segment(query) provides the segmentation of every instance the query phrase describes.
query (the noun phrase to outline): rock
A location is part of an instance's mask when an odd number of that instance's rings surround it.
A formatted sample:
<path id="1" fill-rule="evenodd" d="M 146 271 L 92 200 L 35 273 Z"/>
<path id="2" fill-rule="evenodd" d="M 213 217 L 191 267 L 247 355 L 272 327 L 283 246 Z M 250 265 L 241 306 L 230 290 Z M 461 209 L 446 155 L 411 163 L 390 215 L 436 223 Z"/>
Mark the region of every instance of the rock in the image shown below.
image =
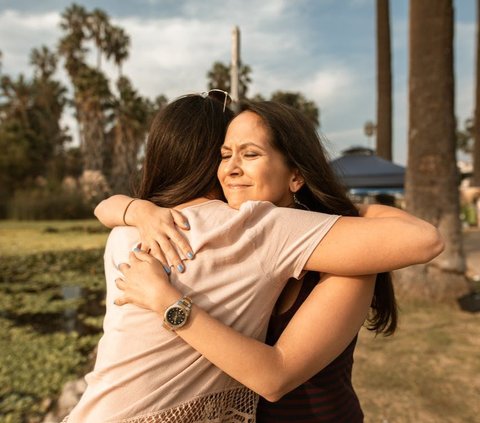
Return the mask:
<path id="1" fill-rule="evenodd" d="M 48 413 L 42 423 L 60 423 L 76 405 L 86 388 L 86 381 L 82 378 L 77 380 L 67 382 L 63 387 L 62 392 L 53 409 L 53 410 Z"/>

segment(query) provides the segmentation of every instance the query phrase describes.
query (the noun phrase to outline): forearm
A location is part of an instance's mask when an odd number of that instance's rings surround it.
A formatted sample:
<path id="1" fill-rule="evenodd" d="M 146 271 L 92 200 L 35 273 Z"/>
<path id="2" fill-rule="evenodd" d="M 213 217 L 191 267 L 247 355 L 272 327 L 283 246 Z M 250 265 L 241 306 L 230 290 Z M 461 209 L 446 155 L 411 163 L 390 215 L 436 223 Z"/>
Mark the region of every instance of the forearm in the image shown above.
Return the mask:
<path id="1" fill-rule="evenodd" d="M 260 395 L 268 399 L 273 391 L 272 387 L 278 385 L 281 381 L 275 379 L 284 375 L 283 370 L 284 360 L 280 349 L 268 345 L 255 339 L 248 337 L 213 318 L 205 311 L 194 305 L 189 324 L 184 328 L 177 331 L 178 335 L 216 366 L 233 378 Z"/>
<path id="2" fill-rule="evenodd" d="M 124 225 L 123 219 L 123 215 L 126 208 L 130 202 L 131 202 L 132 198 L 125 195 L 114 195 L 102 201 L 95 207 L 94 213 L 98 220 L 104 225 L 111 228 Z M 131 204 L 129 208 L 133 208 Z"/>
<path id="3" fill-rule="evenodd" d="M 385 206 L 370 206 L 363 217 L 342 216 L 329 231 L 315 249 L 305 265 L 305 269 L 325 273 L 340 275 L 349 275 L 370 274 L 386 272 L 416 264 L 425 263 L 433 259 L 443 251 L 444 245 L 443 240 L 437 228 L 427 222 L 417 218 L 401 210 Z"/>
<path id="4" fill-rule="evenodd" d="M 399 208 L 377 204 L 373 204 L 369 205 L 365 204 L 357 204 L 356 206 L 358 210 L 361 217 L 370 218 L 391 218 L 409 222 L 414 225 L 418 225 L 420 227 L 432 227 L 434 226 L 424 220 L 417 217 Z"/>
<path id="5" fill-rule="evenodd" d="M 376 204 L 371 205 L 359 205 L 360 216 L 368 218 L 382 218 L 389 219 L 392 228 L 406 229 L 406 236 L 409 230 L 413 235 L 405 239 L 411 241 L 412 252 L 416 247 L 420 253 L 416 255 L 420 262 L 427 262 L 431 260 L 443 250 L 443 240 L 438 229 L 434 225 L 407 212 L 399 208 Z"/>

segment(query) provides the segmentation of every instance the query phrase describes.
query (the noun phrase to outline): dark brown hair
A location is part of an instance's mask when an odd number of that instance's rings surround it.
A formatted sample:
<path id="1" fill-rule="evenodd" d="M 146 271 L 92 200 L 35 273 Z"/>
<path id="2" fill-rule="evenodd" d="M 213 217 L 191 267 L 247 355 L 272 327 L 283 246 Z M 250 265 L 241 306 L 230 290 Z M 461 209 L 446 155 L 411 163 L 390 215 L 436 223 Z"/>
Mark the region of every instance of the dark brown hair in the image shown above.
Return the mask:
<path id="1" fill-rule="evenodd" d="M 277 102 L 266 101 L 262 102 L 246 102 L 241 105 L 240 111 L 252 111 L 261 117 L 271 136 L 272 146 L 284 155 L 287 163 L 290 167 L 298 169 L 306 182 L 296 194 L 299 201 L 313 211 L 348 216 L 358 216 L 358 211 L 346 194 L 346 189 L 340 182 L 330 165 L 319 136 L 311 122 L 300 112 L 292 107 Z M 367 325 L 367 329 L 386 335 L 394 334 L 397 324 L 397 308 L 392 281 L 390 273 L 382 273 L 377 275 L 371 310 Z"/>
<path id="2" fill-rule="evenodd" d="M 234 115 L 230 109 L 223 110 L 223 104 L 213 98 L 200 95 L 188 95 L 175 100 L 159 112 L 154 119 L 150 128 L 140 182 L 136 194 L 137 198 L 147 199 L 162 207 L 172 207 L 199 197 L 205 197 L 216 193 L 221 198 L 221 189 L 216 174 L 220 159 L 220 148 L 223 143 L 227 125 Z"/>

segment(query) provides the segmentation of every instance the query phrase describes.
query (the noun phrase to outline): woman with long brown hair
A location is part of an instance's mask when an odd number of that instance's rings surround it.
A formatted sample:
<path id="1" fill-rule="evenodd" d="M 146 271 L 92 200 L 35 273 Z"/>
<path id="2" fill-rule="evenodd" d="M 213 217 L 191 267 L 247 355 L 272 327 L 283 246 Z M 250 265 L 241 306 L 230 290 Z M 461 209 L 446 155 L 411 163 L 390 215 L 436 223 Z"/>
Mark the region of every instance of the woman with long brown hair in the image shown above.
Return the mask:
<path id="1" fill-rule="evenodd" d="M 252 239 L 253 245 L 268 245 L 267 259 L 259 257 L 261 270 L 263 261 L 281 266 L 288 246 L 285 242 L 278 242 L 277 232 L 288 231 L 290 226 L 303 226 L 303 220 L 316 214 L 345 216 L 333 222 L 321 242 L 312 249 L 306 249 L 304 270 L 320 270 L 321 274 L 307 273 L 302 284 L 291 278 L 277 305 L 277 314 L 284 317 L 278 325 L 272 320 L 269 346 L 262 343 L 264 314 L 275 301 L 278 290 L 272 289 L 269 296 L 261 299 L 268 306 L 258 310 L 259 333 L 252 338 L 235 331 L 208 315 L 216 305 L 208 301 L 201 309 L 202 295 L 196 291 L 195 286 L 182 287 L 180 274 L 172 274 L 172 285 L 168 281 L 160 262 L 144 252 L 137 252 L 131 258 L 131 267 L 121 266 L 127 281 L 117 279 L 118 287 L 124 291 L 124 296 L 116 300 L 119 305 L 131 302 L 155 311 L 167 319 L 172 301 L 188 293 L 194 302 L 187 323 L 176 329 L 176 333 L 213 363 L 246 386 L 270 400 L 276 401 L 287 392 L 293 391 L 274 406 L 262 401 L 258 414 L 259 421 L 276 421 L 289 410 L 296 416 L 303 409 L 302 421 L 361 422 L 362 413 L 351 384 L 351 364 L 356 335 L 370 308 L 369 328 L 379 333 L 394 333 L 397 316 L 392 284 L 388 273 L 373 276 L 353 276 L 359 274 L 373 274 L 429 260 L 441 252 L 442 244 L 437 231 L 426 223 L 398 210 L 380 206 L 370 207 L 363 211 L 365 218 L 358 218 L 358 211 L 346 196 L 330 168 L 314 128 L 303 116 L 293 109 L 274 103 L 249 103 L 230 124 L 222 150 L 222 159 L 218 174 L 225 196 L 232 207 L 241 209 L 247 204 L 264 206 L 257 201 L 267 200 L 284 207 L 296 204 L 311 211 L 294 213 L 270 208 L 261 218 L 274 221 L 263 236 Z M 118 223 L 119 208 L 110 213 L 108 205 L 124 203 L 125 198 L 109 199 L 98 207 L 97 213 L 108 224 Z M 141 213 L 142 202 L 138 200 L 128 216 L 121 210 L 128 223 L 137 224 L 136 213 Z M 210 266 L 209 273 L 221 273 L 227 287 L 231 278 L 222 268 Z M 298 401 L 316 399 L 310 407 L 297 408 Z M 187 275 L 201 253 L 201 249 L 194 252 L 197 258 L 187 263 Z M 143 200 L 153 200 L 153 191 L 142 195 Z M 289 251 L 293 255 L 302 245 L 294 244 Z M 156 170 L 152 167 L 144 170 L 144 177 Z M 248 232 L 256 226 L 250 222 L 244 229 Z M 264 268 L 257 278 L 269 277 Z M 168 270 L 170 264 L 163 255 L 162 260 Z M 275 213 L 289 218 L 276 220 Z M 216 306 L 227 307 L 228 300 Z M 241 263 L 244 257 L 240 255 L 235 259 Z M 381 238 L 388 231 L 389 239 Z M 296 421 L 290 414 L 287 421 Z M 178 263 L 181 272 L 184 263 Z M 243 301 L 253 301 L 249 296 Z M 222 235 L 228 239 L 228 232 Z"/>

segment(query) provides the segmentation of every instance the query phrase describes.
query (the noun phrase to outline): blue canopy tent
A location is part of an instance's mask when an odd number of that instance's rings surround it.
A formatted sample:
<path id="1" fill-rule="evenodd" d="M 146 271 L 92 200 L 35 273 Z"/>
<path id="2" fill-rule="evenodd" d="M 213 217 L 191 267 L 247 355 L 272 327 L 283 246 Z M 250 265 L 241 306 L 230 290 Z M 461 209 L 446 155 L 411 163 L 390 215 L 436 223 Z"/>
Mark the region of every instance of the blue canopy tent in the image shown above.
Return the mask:
<path id="1" fill-rule="evenodd" d="M 381 193 L 388 193 L 403 192 L 405 172 L 405 167 L 393 163 L 375 155 L 372 149 L 361 147 L 354 147 L 342 152 L 342 156 L 332 161 L 331 164 L 334 170 L 343 181 L 353 194 Z"/>

